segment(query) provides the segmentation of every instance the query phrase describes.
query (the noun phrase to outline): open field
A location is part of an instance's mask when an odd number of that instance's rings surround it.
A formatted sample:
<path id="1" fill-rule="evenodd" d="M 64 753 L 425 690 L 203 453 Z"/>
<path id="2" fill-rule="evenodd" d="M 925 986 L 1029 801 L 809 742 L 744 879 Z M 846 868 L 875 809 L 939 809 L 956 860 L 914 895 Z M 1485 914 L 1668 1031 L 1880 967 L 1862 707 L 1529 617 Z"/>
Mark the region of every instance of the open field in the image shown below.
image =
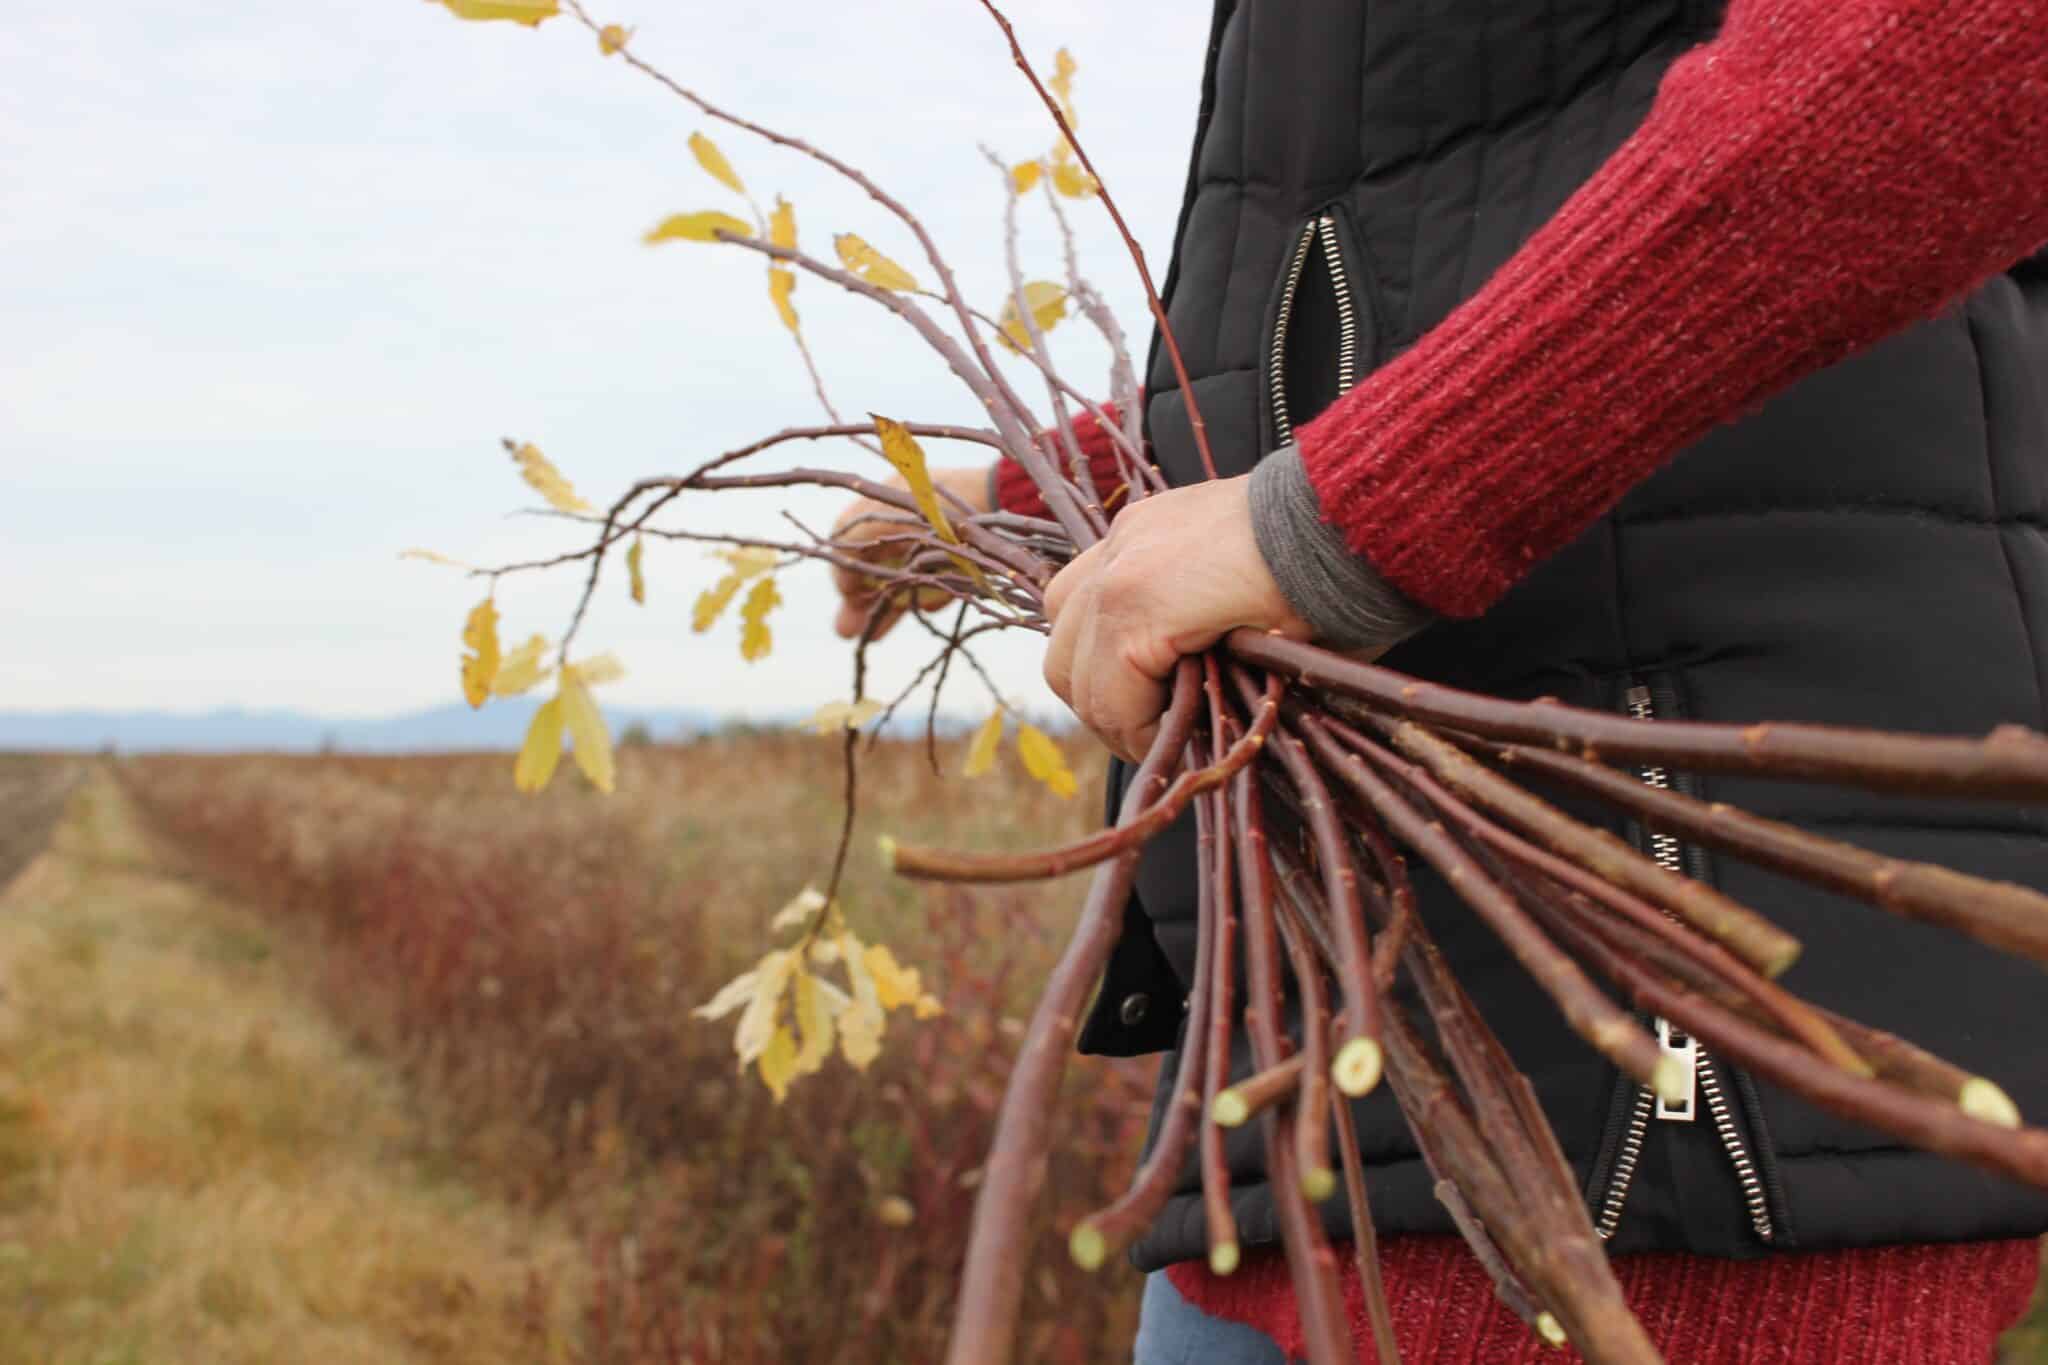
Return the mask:
<path id="1" fill-rule="evenodd" d="M 622 751 L 618 794 L 603 798 L 566 773 L 538 799 L 512 792 L 507 758 L 149 758 L 122 761 L 100 794 L 133 803 L 180 876 L 247 905 L 266 942 L 292 943 L 292 985 L 363 1053 L 391 1067 L 409 1098 L 419 1167 L 569 1230 L 580 1249 L 573 1268 L 523 1268 L 512 1284 L 475 1281 L 482 1297 L 532 1290 L 542 1304 L 573 1303 L 573 1323 L 504 1357 L 593 1361 L 925 1361 L 939 1349 L 979 1163 L 1023 1015 L 1063 936 L 1082 882 L 968 893 L 892 882 L 874 862 L 873 835 L 1017 848 L 1083 832 L 1098 815 L 1091 794 L 1061 801 L 1015 771 L 959 780 L 957 747 L 941 746 L 939 779 L 916 744 L 883 744 L 863 771 L 865 813 L 844 898 L 855 930 L 920 970 L 946 1011 L 928 1022 L 892 1013 L 881 1059 L 860 1075 L 836 1058 L 776 1106 L 753 1074 L 734 1074 L 730 1025 L 693 1020 L 688 1011 L 773 944 L 767 919 L 807 882 L 823 880 L 836 830 L 839 764 L 833 740 L 773 734 Z M 1057 1227 L 1116 1194 L 1144 1130 L 1151 1064 L 1077 1066 L 1069 1133 L 1051 1180 Z M 1028 1290 L 1032 1361 L 1126 1360 L 1135 1314 L 1135 1275 L 1082 1276 L 1049 1234 Z M 1082 792 L 1098 791 L 1099 770 L 1083 768 Z"/>

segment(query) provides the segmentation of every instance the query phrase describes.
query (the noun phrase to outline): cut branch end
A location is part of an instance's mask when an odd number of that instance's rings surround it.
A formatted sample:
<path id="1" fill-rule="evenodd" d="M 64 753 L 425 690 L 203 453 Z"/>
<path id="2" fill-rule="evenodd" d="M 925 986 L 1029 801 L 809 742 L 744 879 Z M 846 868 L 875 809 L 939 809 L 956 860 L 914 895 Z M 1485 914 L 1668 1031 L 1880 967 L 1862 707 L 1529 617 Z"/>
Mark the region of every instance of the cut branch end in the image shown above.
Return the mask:
<path id="1" fill-rule="evenodd" d="M 1091 1223 L 1084 1223 L 1077 1226 L 1070 1236 L 1069 1245 L 1070 1254 L 1074 1262 L 1084 1270 L 1092 1272 L 1100 1268 L 1107 1258 L 1107 1242 L 1101 1231 Z"/>
<path id="2" fill-rule="evenodd" d="M 2021 1125 L 2021 1116 L 2017 1107 L 2007 1094 L 1996 1084 L 1983 1077 L 1973 1077 L 1962 1085 L 1959 1096 L 1959 1104 L 1964 1112 L 1974 1118 L 2007 1129 L 2018 1129 Z"/>
<path id="3" fill-rule="evenodd" d="M 1240 1263 L 1241 1255 L 1239 1244 L 1235 1242 L 1225 1242 L 1218 1244 L 1210 1249 L 1208 1261 L 1211 1271 L 1218 1276 L 1228 1276 L 1234 1274 Z"/>
<path id="4" fill-rule="evenodd" d="M 1339 1049 L 1331 1068 L 1332 1079 L 1340 1092 L 1351 1098 L 1359 1098 L 1372 1091 L 1382 1077 L 1383 1053 L 1378 1041 L 1368 1037 L 1358 1037 L 1348 1041 Z"/>

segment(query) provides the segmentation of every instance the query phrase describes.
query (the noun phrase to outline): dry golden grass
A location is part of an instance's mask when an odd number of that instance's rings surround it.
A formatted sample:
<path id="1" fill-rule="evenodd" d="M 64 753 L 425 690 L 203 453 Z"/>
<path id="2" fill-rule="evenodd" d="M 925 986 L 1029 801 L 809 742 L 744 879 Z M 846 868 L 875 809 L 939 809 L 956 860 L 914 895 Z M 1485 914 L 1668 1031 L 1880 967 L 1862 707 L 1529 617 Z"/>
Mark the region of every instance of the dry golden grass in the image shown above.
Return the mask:
<path id="1" fill-rule="evenodd" d="M 306 952 L 261 918 L 164 873 L 118 787 L 101 775 L 82 785 L 54 842 L 0 898 L 0 1365 L 113 1365 L 117 1362 L 475 1362 L 533 1359 L 531 1313 L 556 1319 L 541 1339 L 566 1335 L 581 1255 L 573 1241 L 547 1218 L 509 1208 L 444 1175 L 405 1093 L 385 1065 L 353 1048 L 305 995 Z M 527 1296 L 536 1275 L 558 1302 L 536 1308 Z"/>

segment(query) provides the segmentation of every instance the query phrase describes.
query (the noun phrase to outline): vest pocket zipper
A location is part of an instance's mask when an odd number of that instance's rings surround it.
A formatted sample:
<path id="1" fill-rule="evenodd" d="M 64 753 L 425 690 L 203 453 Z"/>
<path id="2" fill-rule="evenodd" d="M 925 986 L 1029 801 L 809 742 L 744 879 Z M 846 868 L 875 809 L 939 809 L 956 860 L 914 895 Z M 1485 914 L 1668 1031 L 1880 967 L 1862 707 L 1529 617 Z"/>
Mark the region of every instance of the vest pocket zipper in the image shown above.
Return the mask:
<path id="1" fill-rule="evenodd" d="M 1293 435 L 1293 409 L 1288 392 L 1288 353 L 1290 337 L 1306 302 L 1305 283 L 1312 278 L 1326 280 L 1334 314 L 1335 357 L 1335 397 L 1347 392 L 1356 382 L 1360 333 L 1357 300 L 1345 265 L 1335 210 L 1329 208 L 1310 217 L 1303 225 L 1290 255 L 1277 307 L 1268 364 L 1268 396 L 1275 448 L 1289 444 Z M 1312 276 L 1311 265 L 1321 268 Z"/>
<path id="2" fill-rule="evenodd" d="M 1638 1087 L 1605 1187 L 1597 1201 L 1595 1229 L 1603 1240 L 1611 1239 L 1619 1227 L 1626 1200 L 1636 1174 L 1652 1121 L 1693 1122 L 1703 1104 L 1719 1143 L 1730 1160 L 1754 1232 L 1766 1244 L 1776 1241 L 1776 1233 L 1766 1188 L 1748 1144 L 1736 1122 L 1715 1057 L 1675 1025 L 1662 1017 L 1653 1020 L 1660 1047 L 1683 1061 L 1688 1079 L 1685 1101 L 1668 1104 L 1647 1087 Z M 1703 852 L 1669 834 L 1644 831 L 1645 851 L 1665 869 L 1702 880 L 1708 875 Z M 1654 719 L 1659 709 L 1659 697 L 1650 685 L 1633 681 L 1625 694 L 1625 709 L 1634 719 Z M 1641 781 L 1661 789 L 1684 788 L 1684 782 L 1659 765 L 1640 769 Z M 1676 711 L 1675 703 L 1662 709 Z"/>

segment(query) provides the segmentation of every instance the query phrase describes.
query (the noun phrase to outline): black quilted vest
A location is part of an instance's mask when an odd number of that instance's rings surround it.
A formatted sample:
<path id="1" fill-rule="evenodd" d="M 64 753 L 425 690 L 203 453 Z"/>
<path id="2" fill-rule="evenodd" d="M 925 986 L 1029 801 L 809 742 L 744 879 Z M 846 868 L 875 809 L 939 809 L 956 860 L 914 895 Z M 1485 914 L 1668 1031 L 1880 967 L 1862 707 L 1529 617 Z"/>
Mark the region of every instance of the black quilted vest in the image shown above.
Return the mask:
<path id="1" fill-rule="evenodd" d="M 2008 721 L 2043 727 L 2048 635 L 2048 266 L 2039 256 L 1992 281 L 1960 305 L 1802 383 L 1683 453 L 1478 620 L 1435 626 L 1386 659 L 1405 672 L 1495 694 L 1726 721 L 1774 718 L 1976 735 Z M 1713 33 L 1718 6 L 1692 0 L 1221 0 L 1215 18 L 1191 172 L 1166 295 L 1223 474 L 1241 473 L 1358 376 L 1387 361 L 1474 291 L 1639 124 L 1673 58 Z M 1423 882 L 1424 909 L 1462 979 L 1533 1082 L 1599 1216 L 1631 1168 L 1610 1246 L 1754 1256 L 1770 1249 L 2020 1236 L 2048 1231 L 2048 1195 L 1906 1147 L 1720 1064 L 1704 1074 L 1693 1121 L 1637 1120 L 1635 1090 L 1576 1039 L 1490 934 L 1436 881 Z M 1812 1000 L 1900 1033 L 2000 1083 L 2032 1119 L 2048 1116 L 2048 980 L 2036 966 L 1691 848 L 1683 866 L 1764 911 L 1807 945 L 1786 983 Z M 1883 851 L 2048 889 L 2048 812 L 1714 777 L 1692 790 Z M 1148 854 L 1117 952 L 1081 1046 L 1126 1055 L 1174 1047 L 1193 953 L 1192 832 L 1183 825 Z M 1385 1087 L 1357 1106 L 1376 1219 L 1392 1233 L 1451 1228 Z M 1158 460 L 1177 483 L 1200 478 L 1181 396 L 1155 342 L 1145 418 Z M 1247 1244 L 1277 1240 L 1254 1125 L 1232 1135 L 1233 1198 Z M 1193 1171 L 1133 1256 L 1146 1269 L 1204 1254 Z M 1349 1235 L 1339 1199 L 1324 1207 L 1333 1233 Z"/>

